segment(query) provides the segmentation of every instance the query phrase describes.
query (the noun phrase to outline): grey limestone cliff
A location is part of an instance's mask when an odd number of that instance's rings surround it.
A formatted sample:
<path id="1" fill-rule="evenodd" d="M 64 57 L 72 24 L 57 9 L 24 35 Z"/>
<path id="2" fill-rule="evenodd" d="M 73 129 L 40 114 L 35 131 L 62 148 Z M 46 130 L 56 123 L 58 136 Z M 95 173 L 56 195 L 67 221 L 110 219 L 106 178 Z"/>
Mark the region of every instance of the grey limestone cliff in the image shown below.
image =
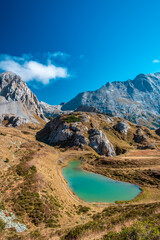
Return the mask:
<path id="1" fill-rule="evenodd" d="M 21 77 L 11 72 L 5 72 L 1 74 L 0 75 L 0 114 L 1 116 L 5 114 L 10 114 L 20 118 L 26 119 L 26 121 L 35 122 L 36 122 L 35 114 L 36 115 L 40 117 L 40 118 L 45 119 L 44 116 L 42 109 L 37 98 L 33 93 L 27 86 L 25 82 L 21 79 Z"/>
<path id="2" fill-rule="evenodd" d="M 160 97 L 159 99 L 160 91 L 160 73 L 153 74 L 140 74 L 133 80 L 128 80 L 123 82 L 117 81 L 113 82 L 109 82 L 96 91 L 92 91 L 84 92 L 79 94 L 74 98 L 70 101 L 62 106 L 62 110 L 74 110 L 83 105 L 97 108 L 99 111 L 116 116 L 126 118 L 126 119 L 138 124 L 143 124 L 147 125 L 149 121 L 151 128 L 157 128 L 160 123 Z"/>

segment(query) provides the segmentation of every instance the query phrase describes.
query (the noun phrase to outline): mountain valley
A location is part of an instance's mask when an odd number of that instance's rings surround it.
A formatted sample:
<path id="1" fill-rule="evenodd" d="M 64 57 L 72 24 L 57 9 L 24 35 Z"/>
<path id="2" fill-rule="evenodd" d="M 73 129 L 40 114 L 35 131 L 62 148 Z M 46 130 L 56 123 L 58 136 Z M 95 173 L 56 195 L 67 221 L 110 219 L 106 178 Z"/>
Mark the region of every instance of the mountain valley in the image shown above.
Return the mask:
<path id="1" fill-rule="evenodd" d="M 158 118 L 159 110 L 158 88 L 154 98 L 152 95 L 153 87 L 158 86 L 159 74 L 138 77 L 139 80 L 134 80 L 134 86 L 137 90 L 133 89 L 142 101 L 145 95 L 140 96 L 140 90 L 146 94 L 146 104 L 144 108 L 145 116 L 140 122 L 140 117 L 142 113 L 142 106 L 136 111 L 138 105 L 133 105 L 130 113 L 136 112 L 137 116 L 136 124 L 124 117 L 125 108 L 116 106 L 114 114 L 107 110 L 107 115 L 102 107 L 96 100 L 92 107 L 89 99 L 93 99 L 95 93 L 80 94 L 80 100 L 73 101 L 56 107 L 38 101 L 36 97 L 19 76 L 9 72 L 0 75 L 0 84 L 1 88 L 0 105 L 1 122 L 0 129 L 0 143 L 1 147 L 0 160 L 0 239 L 5 240 L 59 240 L 90 240 L 117 240 L 130 239 L 134 236 L 136 240 L 142 239 L 159 239 L 160 233 L 160 136 L 158 121 L 149 127 L 145 126 L 151 113 L 152 103 L 147 107 L 150 91 L 150 96 L 156 103 L 152 113 Z M 134 184 L 141 189 L 140 195 L 130 201 L 100 202 L 85 202 L 74 193 L 62 173 L 62 169 L 75 160 L 80 161 L 82 170 L 102 175 L 111 179 Z M 104 87 L 108 97 L 108 91 L 120 89 L 118 97 L 122 97 L 121 90 L 123 88 L 123 99 L 126 98 L 126 86 L 134 87 L 131 80 L 126 83 L 109 83 L 96 93 L 97 99 L 102 100 L 98 97 L 101 91 L 104 99 Z M 111 109 L 116 105 L 116 100 L 112 102 L 110 96 Z M 144 82 L 140 87 L 136 85 L 137 81 Z M 69 107 L 75 102 L 74 108 Z M 145 118 L 145 125 L 141 125 Z M 136 97 L 132 94 L 132 100 Z"/>

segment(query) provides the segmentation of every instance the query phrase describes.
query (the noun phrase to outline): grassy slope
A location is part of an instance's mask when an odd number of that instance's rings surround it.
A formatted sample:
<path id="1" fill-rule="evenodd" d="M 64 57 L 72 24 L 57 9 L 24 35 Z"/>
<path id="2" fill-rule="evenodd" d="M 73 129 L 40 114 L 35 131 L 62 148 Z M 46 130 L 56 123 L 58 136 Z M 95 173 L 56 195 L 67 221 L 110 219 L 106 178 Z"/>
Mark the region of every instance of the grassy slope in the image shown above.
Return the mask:
<path id="1" fill-rule="evenodd" d="M 1 239 L 61 239 L 75 239 L 79 238 L 84 239 L 98 239 L 102 238 L 107 239 L 106 233 L 109 231 L 120 231 L 124 225 L 128 227 L 138 220 L 142 222 L 146 221 L 145 217 L 149 221 L 149 217 L 159 212 L 160 189 L 158 180 L 147 172 L 148 169 L 159 170 L 159 161 L 160 157 L 159 146 L 160 139 L 154 133 L 149 131 L 147 136 L 150 142 L 156 145 L 156 150 L 136 150 L 137 146 L 133 140 L 133 135 L 137 128 L 132 123 L 128 137 L 118 133 L 112 128 L 118 119 L 115 118 L 113 123 L 107 123 L 97 115 L 91 116 L 90 122 L 86 123 L 87 127 L 97 127 L 104 130 L 108 138 L 114 146 L 129 151 L 124 155 L 120 155 L 114 158 L 106 158 L 98 156 L 93 150 L 87 147 L 85 151 L 79 151 L 72 149 L 62 150 L 48 146 L 35 140 L 35 135 L 38 129 L 33 126 L 27 126 L 19 129 L 0 127 L 0 142 L 1 146 L 0 159 L 0 164 L 2 167 L 0 171 L 0 209 L 5 208 L 9 211 L 14 212 L 18 218 L 19 222 L 25 223 L 28 228 L 27 232 L 19 234 L 12 231 L 1 230 Z M 102 205 L 88 204 L 81 201 L 79 203 L 77 198 L 68 188 L 64 179 L 60 178 L 63 162 L 58 162 L 58 157 L 66 162 L 70 160 L 82 158 L 82 156 L 87 160 L 84 164 L 84 168 L 120 180 L 129 181 L 135 183 L 140 184 L 144 191 L 138 198 L 127 203 L 118 203 L 108 208 L 106 204 Z M 111 127 L 111 131 L 106 130 L 106 125 Z M 70 196 L 66 190 L 70 191 Z M 148 131 L 145 127 L 144 131 Z"/>

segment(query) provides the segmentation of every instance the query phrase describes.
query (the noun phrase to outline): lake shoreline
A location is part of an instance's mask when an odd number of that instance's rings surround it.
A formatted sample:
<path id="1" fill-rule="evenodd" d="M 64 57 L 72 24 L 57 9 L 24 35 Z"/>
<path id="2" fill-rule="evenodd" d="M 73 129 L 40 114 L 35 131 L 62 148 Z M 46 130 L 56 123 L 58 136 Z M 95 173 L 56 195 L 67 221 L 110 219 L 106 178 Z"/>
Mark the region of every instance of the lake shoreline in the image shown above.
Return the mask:
<path id="1" fill-rule="evenodd" d="M 114 204 L 119 201 L 122 202 L 126 202 L 131 201 L 139 196 L 139 195 L 142 191 L 141 187 L 137 185 L 132 183 L 119 181 L 112 178 L 107 177 L 94 171 L 89 171 L 85 168 L 83 166 L 83 162 L 80 160 L 76 160 L 74 161 L 68 161 L 69 164 L 64 164 L 66 165 L 62 167 L 62 175 L 66 182 L 68 187 L 73 193 L 75 195 L 80 199 L 85 202 L 89 203 L 93 203 L 98 204 L 96 203 L 106 204 L 104 203 L 110 204 Z M 79 169 L 78 174 L 80 173 L 86 177 L 92 178 L 92 182 L 91 181 L 87 191 L 91 191 L 93 181 L 95 185 L 96 183 L 101 184 L 99 185 L 98 185 L 98 189 L 102 184 L 103 186 L 100 193 L 99 191 L 97 196 L 92 193 L 94 192 L 90 192 L 90 194 L 92 194 L 94 198 L 101 199 L 96 201 L 92 200 L 86 200 L 90 198 L 86 197 L 80 197 L 79 195 L 72 185 L 71 182 L 68 181 L 67 177 L 64 172 L 65 170 L 69 170 L 69 169 L 75 171 Z M 132 195 L 137 193 L 137 194 L 134 198 L 123 200 L 125 195 L 127 199 L 129 195 L 134 196 Z M 89 179 L 85 179 L 84 186 L 82 189 L 82 193 L 80 193 L 81 196 L 84 191 L 85 186 L 86 188 L 87 180 Z M 118 194 L 117 191 L 119 191 L 119 195 L 117 195 L 117 199 L 113 200 L 111 196 Z M 77 164 L 76 167 L 71 167 L 71 164 Z M 122 198 L 118 199 L 120 194 L 122 194 Z M 105 195 L 106 199 L 111 199 L 109 200 L 103 200 Z M 79 180 L 82 181 L 84 176 Z M 120 186 L 122 188 L 121 191 L 119 190 Z M 112 187 L 112 190 L 110 190 L 110 187 Z M 116 191 L 116 187 L 118 187 L 118 188 Z M 128 191 L 128 194 L 125 193 Z M 119 186 L 115 186 L 118 184 Z M 110 193 L 107 191 L 111 191 Z M 139 193 L 136 191 L 140 191 Z"/>

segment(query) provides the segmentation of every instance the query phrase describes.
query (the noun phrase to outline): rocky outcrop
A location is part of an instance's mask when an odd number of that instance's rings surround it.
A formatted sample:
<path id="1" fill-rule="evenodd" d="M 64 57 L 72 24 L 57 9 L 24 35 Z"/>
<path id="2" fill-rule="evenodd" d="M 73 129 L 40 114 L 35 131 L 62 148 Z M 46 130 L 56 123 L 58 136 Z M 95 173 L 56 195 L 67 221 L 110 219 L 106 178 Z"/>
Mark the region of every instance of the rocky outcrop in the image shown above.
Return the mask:
<path id="1" fill-rule="evenodd" d="M 146 135 L 142 134 L 135 134 L 134 137 L 134 141 L 137 143 L 142 143 L 147 142 L 147 138 Z"/>
<path id="2" fill-rule="evenodd" d="M 101 130 L 97 129 L 93 129 L 88 121 L 83 121 L 85 116 L 87 120 L 91 120 L 92 116 L 92 114 L 89 115 L 84 113 L 80 113 L 82 114 L 80 115 L 75 116 L 75 114 L 71 115 L 58 116 L 45 125 L 44 129 L 43 129 L 37 133 L 36 137 L 37 139 L 46 143 L 53 146 L 58 145 L 62 147 L 66 147 L 67 146 L 71 147 L 75 146 L 83 148 L 82 147 L 86 145 L 87 145 L 94 149 L 98 154 L 108 156 L 114 156 L 115 152 L 113 146 L 109 141 L 107 138 L 106 134 Z M 77 122 L 73 122 L 77 120 Z"/>
<path id="3" fill-rule="evenodd" d="M 116 155 L 112 144 L 109 142 L 105 134 L 100 130 L 94 129 L 90 129 L 88 132 L 89 136 L 89 140 L 90 140 L 89 146 L 93 148 L 98 154 L 108 156 L 114 156 Z"/>
<path id="4" fill-rule="evenodd" d="M 88 144 L 88 139 L 84 136 L 84 132 L 86 129 L 82 127 L 81 123 L 78 123 L 68 124 L 59 117 L 56 117 L 48 123 L 46 125 L 39 133 L 38 131 L 36 138 L 50 145 L 59 145 L 63 147 L 64 146 L 71 146 L 69 147 L 76 146 L 81 147 Z"/>
<path id="5" fill-rule="evenodd" d="M 142 135 L 143 133 L 142 129 L 140 128 L 139 127 L 136 131 L 137 136 L 138 135 Z"/>
<path id="6" fill-rule="evenodd" d="M 160 100 L 159 96 L 160 92 L 160 73 L 156 73 L 154 74 L 140 74 L 133 80 L 129 80 L 122 82 L 114 81 L 116 82 L 109 82 L 96 91 L 89 91 L 78 94 L 77 96 L 67 103 L 63 105 L 62 110 L 74 110 L 78 108 L 83 105 L 97 108 L 101 112 L 124 118 L 134 123 L 148 126 L 153 127 L 157 126 L 157 123 L 160 123 Z"/>
<path id="7" fill-rule="evenodd" d="M 5 121 L 5 126 L 10 127 L 16 127 L 27 124 L 29 121 L 25 118 L 17 117 L 13 115 L 2 115 L 1 117 L 0 115 L 0 120 L 1 126 Z"/>
<path id="8" fill-rule="evenodd" d="M 42 109 L 36 97 L 33 93 L 27 86 L 25 82 L 21 79 L 21 77 L 11 72 L 6 72 L 1 74 L 0 75 L 0 115 L 7 114 L 11 114 L 17 116 L 15 117 L 23 118 L 31 122 L 37 122 L 36 117 L 35 119 L 36 114 L 39 118 L 45 119 Z"/>
<path id="9" fill-rule="evenodd" d="M 114 129 L 118 131 L 120 133 L 127 134 L 128 131 L 130 127 L 126 121 L 121 122 L 123 121 L 118 121 L 118 122 L 115 126 L 114 124 Z"/>
<path id="10" fill-rule="evenodd" d="M 41 141 L 53 146 L 57 145 L 61 147 L 71 147 L 75 146 L 79 148 L 88 148 L 88 146 L 96 151 L 100 155 L 109 156 L 113 156 L 123 154 L 128 151 L 135 148 L 145 149 L 150 148 L 150 149 L 157 148 L 153 144 L 158 137 L 154 136 L 150 130 L 145 127 L 142 128 L 122 119 L 114 117 L 108 117 L 103 114 L 80 112 L 76 113 L 58 116 L 54 118 L 49 122 L 45 126 L 42 130 L 38 132 L 36 136 L 37 140 Z M 115 130 L 115 126 L 117 126 L 117 130 Z"/>
<path id="11" fill-rule="evenodd" d="M 21 233 L 27 230 L 27 226 L 24 224 L 18 222 L 15 215 L 11 212 L 6 211 L 8 210 L 1 210 L 0 208 L 0 219 L 2 219 L 5 224 L 5 229 L 15 229 L 15 231 Z"/>

